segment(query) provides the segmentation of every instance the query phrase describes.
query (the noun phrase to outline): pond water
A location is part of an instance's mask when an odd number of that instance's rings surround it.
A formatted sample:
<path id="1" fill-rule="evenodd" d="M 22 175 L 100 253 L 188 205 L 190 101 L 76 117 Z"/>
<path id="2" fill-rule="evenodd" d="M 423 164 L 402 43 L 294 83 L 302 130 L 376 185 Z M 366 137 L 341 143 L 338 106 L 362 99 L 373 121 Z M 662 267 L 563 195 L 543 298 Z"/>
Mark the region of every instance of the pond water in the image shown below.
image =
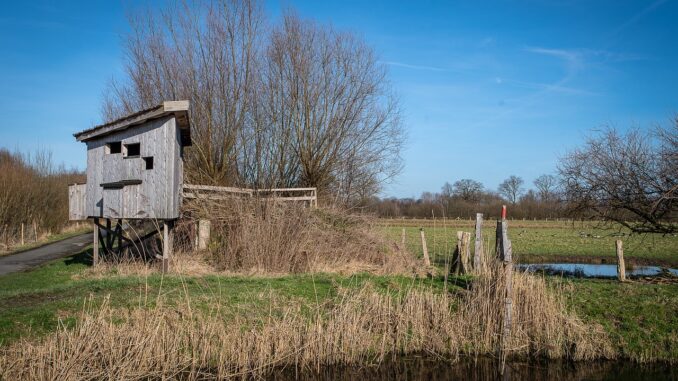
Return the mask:
<path id="1" fill-rule="evenodd" d="M 572 363 L 560 361 L 526 362 L 508 362 L 504 376 L 499 375 L 497 362 L 491 359 L 483 358 L 462 360 L 454 363 L 426 358 L 407 357 L 383 362 L 379 366 L 347 367 L 322 367 L 318 369 L 303 371 L 288 369 L 279 370 L 268 378 L 275 381 L 302 380 L 370 381 L 375 380 L 406 380 L 410 381 L 437 380 L 441 381 L 454 380 L 488 381 L 503 380 L 531 380 L 535 381 L 548 380 L 614 380 L 629 381 L 652 380 L 658 381 L 671 380 L 678 380 L 678 370 L 664 364 L 641 365 L 630 362 L 588 362 Z"/>
<path id="2" fill-rule="evenodd" d="M 544 272 L 551 275 L 558 275 L 582 277 L 586 277 L 613 278 L 617 277 L 617 266 L 612 264 L 592 264 L 570 263 L 542 263 L 538 264 L 518 264 L 515 266 L 519 269 L 532 272 Z M 673 275 L 678 276 L 678 269 L 670 268 L 664 268 L 656 266 L 627 266 L 626 271 L 627 277 L 651 276 L 656 276 L 661 274 L 665 271 Z"/>

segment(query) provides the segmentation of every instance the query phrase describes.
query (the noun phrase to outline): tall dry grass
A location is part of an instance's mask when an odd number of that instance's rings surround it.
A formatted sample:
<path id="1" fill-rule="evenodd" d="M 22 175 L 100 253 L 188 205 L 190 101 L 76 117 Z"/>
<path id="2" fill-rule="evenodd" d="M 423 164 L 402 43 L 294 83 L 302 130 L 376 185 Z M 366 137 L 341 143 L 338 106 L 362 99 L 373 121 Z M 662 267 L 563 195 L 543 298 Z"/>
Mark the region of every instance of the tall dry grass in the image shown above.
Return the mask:
<path id="1" fill-rule="evenodd" d="M 9 249 L 20 241 L 22 222 L 25 226 L 24 231 L 25 241 L 32 241 L 44 234 L 57 233 L 68 224 L 68 184 L 84 180 L 84 174 L 74 170 L 67 170 L 62 166 L 55 166 L 52 161 L 50 152 L 39 151 L 34 154 L 13 153 L 0 147 L 0 248 Z"/>
<path id="2" fill-rule="evenodd" d="M 313 209 L 302 207 L 298 204 L 282 203 L 274 200 L 258 198 L 246 199 L 239 198 L 230 200 L 198 200 L 185 206 L 185 215 L 189 223 L 184 222 L 185 232 L 178 231 L 176 242 L 184 242 L 178 246 L 178 250 L 191 251 L 192 221 L 202 218 L 208 218 L 212 224 L 212 240 L 207 255 L 213 265 L 219 270 L 252 273 L 348 272 L 365 271 L 380 273 L 415 273 L 420 266 L 411 254 L 400 249 L 371 226 L 368 219 L 352 215 L 337 209 Z"/>
<path id="3" fill-rule="evenodd" d="M 224 320 L 224 306 L 215 305 L 212 311 L 195 310 L 188 299 L 174 307 L 163 304 L 162 299 L 153 307 L 118 311 L 106 303 L 96 309 L 89 303 L 73 329 L 60 327 L 58 331 L 40 340 L 23 340 L 0 350 L 0 378 L 23 380 L 164 379 L 180 377 L 187 380 L 262 377 L 283 366 L 309 371 L 328 365 L 362 365 L 378 362 L 395 355 L 423 353 L 451 360 L 463 355 L 478 356 L 495 354 L 498 343 L 503 302 L 500 268 L 493 266 L 475 281 L 469 291 L 460 295 L 437 293 L 428 289 L 414 288 L 396 295 L 376 291 L 368 286 L 358 290 L 342 290 L 333 303 L 313 306 L 310 313 L 300 304 L 277 305 L 265 322 L 243 315 L 230 320 Z M 558 297 L 548 290 L 543 279 L 527 274 L 516 274 L 513 282 L 515 297 L 514 322 L 509 346 L 510 356 L 560 358 L 579 360 L 614 357 L 614 353 L 603 330 L 597 326 L 586 325 L 571 312 L 567 311 Z"/>

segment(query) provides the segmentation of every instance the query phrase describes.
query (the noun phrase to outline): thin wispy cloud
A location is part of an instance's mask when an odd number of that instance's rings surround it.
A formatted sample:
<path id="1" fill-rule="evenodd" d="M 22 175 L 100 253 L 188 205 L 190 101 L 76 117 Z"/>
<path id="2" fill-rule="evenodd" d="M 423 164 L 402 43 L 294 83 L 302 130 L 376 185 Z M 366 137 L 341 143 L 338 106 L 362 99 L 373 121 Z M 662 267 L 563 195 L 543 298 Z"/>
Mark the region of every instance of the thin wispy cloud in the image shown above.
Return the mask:
<path id="1" fill-rule="evenodd" d="M 449 69 L 439 67 L 422 65 L 415 65 L 401 62 L 391 61 L 380 61 L 381 63 L 392 66 L 405 68 L 415 70 L 429 71 L 442 72 L 449 71 Z"/>
<path id="2" fill-rule="evenodd" d="M 582 95 L 595 96 L 600 95 L 600 93 L 578 88 L 556 84 L 541 83 L 502 78 L 497 78 L 497 83 L 500 84 L 514 85 L 518 87 L 539 90 L 550 91 L 564 94 L 577 95 Z"/>
<path id="3" fill-rule="evenodd" d="M 576 69 L 581 68 L 584 64 L 583 54 L 579 50 L 562 49 L 558 49 L 538 47 L 526 47 L 525 50 L 532 53 L 550 56 L 553 57 L 558 58 L 566 62 L 570 69 Z"/>
<path id="4" fill-rule="evenodd" d="M 655 10 L 667 2 L 669 0 L 657 0 L 634 15 L 628 20 L 623 24 L 616 28 L 612 33 L 613 36 L 621 33 L 621 32 L 635 24 L 647 15 Z"/>

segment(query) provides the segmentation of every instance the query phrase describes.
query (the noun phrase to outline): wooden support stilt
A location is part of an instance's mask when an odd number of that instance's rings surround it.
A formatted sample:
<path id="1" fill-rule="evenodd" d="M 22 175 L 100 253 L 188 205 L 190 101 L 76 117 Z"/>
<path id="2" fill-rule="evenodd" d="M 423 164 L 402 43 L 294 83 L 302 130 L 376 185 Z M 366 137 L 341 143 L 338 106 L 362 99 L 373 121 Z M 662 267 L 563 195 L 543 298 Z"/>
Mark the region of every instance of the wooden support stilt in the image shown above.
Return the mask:
<path id="1" fill-rule="evenodd" d="M 422 246 L 424 263 L 427 266 L 431 266 L 431 264 L 427 247 L 425 235 L 424 230 L 423 228 L 420 228 L 420 233 Z"/>
<path id="2" fill-rule="evenodd" d="M 170 259 L 172 254 L 173 246 L 173 221 L 165 220 L 163 223 L 163 243 L 162 266 L 162 273 L 168 273 L 170 268 Z"/>
<path id="3" fill-rule="evenodd" d="M 94 218 L 96 219 L 93 219 L 93 266 L 97 266 L 99 263 L 99 237 L 100 235 L 98 223 L 98 219 Z"/>
<path id="4" fill-rule="evenodd" d="M 626 280 L 625 273 L 625 264 L 623 250 L 623 244 L 622 240 L 616 240 L 616 251 L 618 263 L 617 269 L 618 279 L 620 282 L 624 282 Z"/>
<path id="5" fill-rule="evenodd" d="M 112 249 L 112 240 L 113 236 L 112 234 L 111 227 L 112 224 L 111 219 L 106 218 L 106 241 L 105 250 L 109 253 Z"/>

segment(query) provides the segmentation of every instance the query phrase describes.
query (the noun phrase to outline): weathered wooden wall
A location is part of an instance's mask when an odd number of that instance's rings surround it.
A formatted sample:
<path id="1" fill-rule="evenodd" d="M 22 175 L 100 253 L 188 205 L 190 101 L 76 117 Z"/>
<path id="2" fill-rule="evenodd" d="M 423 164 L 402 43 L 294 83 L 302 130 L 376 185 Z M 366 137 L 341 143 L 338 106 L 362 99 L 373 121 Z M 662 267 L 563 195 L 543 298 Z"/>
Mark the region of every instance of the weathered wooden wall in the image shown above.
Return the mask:
<path id="1" fill-rule="evenodd" d="M 88 141 L 86 205 L 85 212 L 88 217 L 119 218 L 145 218 L 174 219 L 179 217 L 179 211 L 183 173 L 182 152 L 180 134 L 174 116 L 167 116 L 118 132 Z M 140 143 L 140 153 L 139 157 L 123 157 L 123 153 L 106 154 L 106 144 L 119 141 L 123 145 Z M 122 182 L 129 182 L 120 188 L 103 188 L 100 184 Z M 153 169 L 145 170 L 144 157 L 153 157 Z M 128 184 L 138 180 L 140 184 Z"/>
<path id="2" fill-rule="evenodd" d="M 86 207 L 86 184 L 74 184 L 69 186 L 69 220 L 83 220 L 87 218 Z"/>

